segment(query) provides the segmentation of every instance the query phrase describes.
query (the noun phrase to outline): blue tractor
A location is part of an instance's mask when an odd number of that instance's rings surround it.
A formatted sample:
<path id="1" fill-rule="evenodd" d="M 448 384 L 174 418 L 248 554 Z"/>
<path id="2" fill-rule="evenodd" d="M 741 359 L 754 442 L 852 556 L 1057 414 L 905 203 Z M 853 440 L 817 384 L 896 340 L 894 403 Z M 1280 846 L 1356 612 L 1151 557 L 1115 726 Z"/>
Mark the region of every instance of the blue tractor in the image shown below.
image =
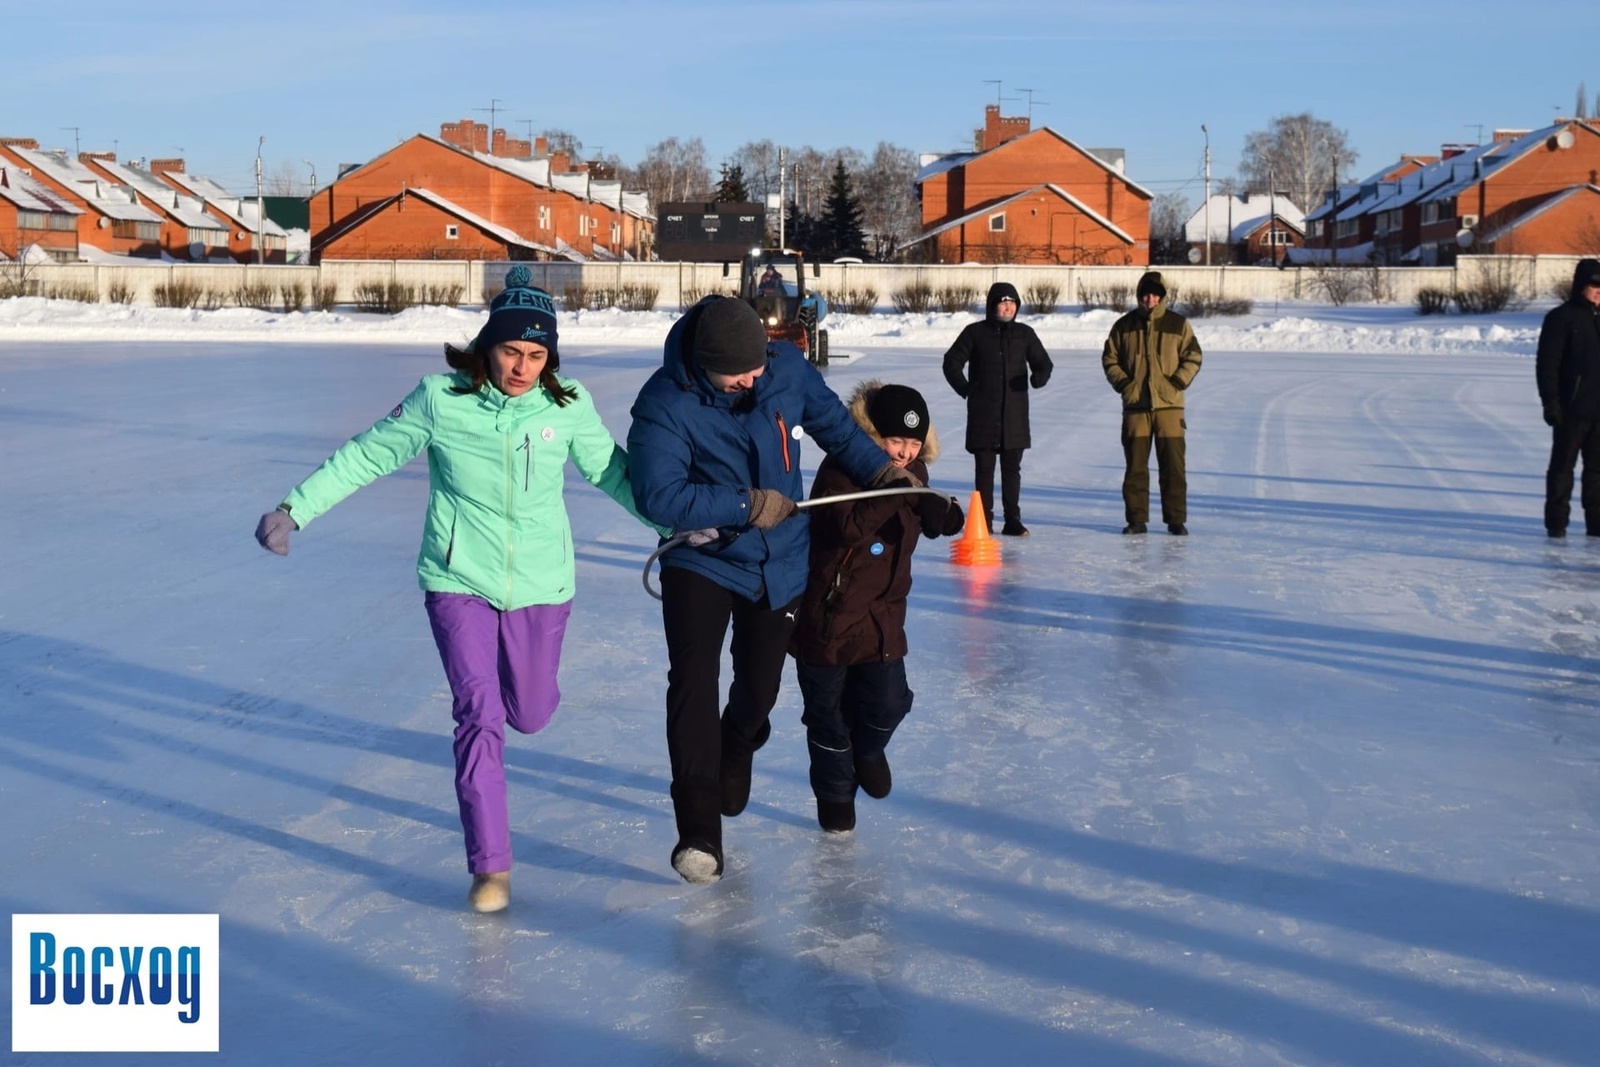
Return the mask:
<path id="1" fill-rule="evenodd" d="M 824 368 L 828 363 L 828 333 L 820 324 L 828 312 L 828 303 L 821 293 L 806 286 L 804 254 L 791 249 L 754 249 L 742 261 L 739 293 L 752 306 L 764 322 L 769 340 L 786 340 L 797 344 L 813 364 Z M 812 278 L 821 276 L 819 267 L 812 264 Z"/>

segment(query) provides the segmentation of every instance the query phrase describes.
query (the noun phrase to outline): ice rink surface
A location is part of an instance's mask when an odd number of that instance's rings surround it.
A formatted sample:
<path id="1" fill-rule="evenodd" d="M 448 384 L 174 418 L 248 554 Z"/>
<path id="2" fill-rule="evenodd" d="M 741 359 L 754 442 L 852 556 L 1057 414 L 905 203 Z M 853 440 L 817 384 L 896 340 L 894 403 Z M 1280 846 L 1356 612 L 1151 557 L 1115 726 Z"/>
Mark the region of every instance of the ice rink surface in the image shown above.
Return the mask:
<path id="1" fill-rule="evenodd" d="M 297 535 L 287 560 L 254 545 L 254 521 L 345 438 L 382 416 L 425 374 L 443 369 L 437 342 L 0 340 L 0 851 L 7 912 L 219 912 L 222 1063 L 656 1064 L 1583 1065 L 1600 1057 L 1600 537 L 1547 541 L 1540 519 L 1547 448 L 1522 319 L 1521 340 L 1375 352 L 1212 348 L 1189 398 L 1190 537 L 1123 537 L 1117 404 L 1090 344 L 1055 346 L 1056 377 L 1033 397 L 1034 446 L 1024 462 L 1025 542 L 1006 538 L 998 570 L 952 567 L 943 540 L 921 546 L 910 612 L 912 712 L 891 746 L 894 794 L 860 801 L 854 835 L 823 835 L 813 818 L 798 693 L 789 674 L 745 815 L 725 823 L 728 876 L 706 888 L 676 878 L 663 720 L 665 657 L 658 608 L 640 582 L 655 537 L 569 470 L 567 499 L 581 562 L 555 721 L 541 735 L 508 738 L 515 902 L 504 916 L 471 915 L 451 779 L 449 700 L 413 574 L 428 477 L 421 461 L 362 491 Z M 932 479 L 967 503 L 973 471 L 961 445 L 964 411 L 938 371 L 942 346 L 881 341 L 852 353 L 846 331 L 828 381 L 841 393 L 871 376 L 923 389 L 946 447 Z M 562 354 L 619 440 L 659 344 L 594 342 L 574 328 Z M 36 1054 L 14 1063 L 110 1062 Z"/>

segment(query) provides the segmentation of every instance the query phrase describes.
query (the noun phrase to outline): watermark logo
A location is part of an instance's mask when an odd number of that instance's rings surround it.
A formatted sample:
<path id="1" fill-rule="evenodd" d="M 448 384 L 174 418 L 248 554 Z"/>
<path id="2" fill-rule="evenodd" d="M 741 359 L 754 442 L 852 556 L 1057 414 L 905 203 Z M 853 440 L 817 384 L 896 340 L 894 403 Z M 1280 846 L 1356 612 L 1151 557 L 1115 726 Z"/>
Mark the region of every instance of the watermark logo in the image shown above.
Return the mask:
<path id="1" fill-rule="evenodd" d="M 12 917 L 12 1052 L 219 1052 L 218 1000 L 219 920 L 216 914 L 17 914 Z"/>

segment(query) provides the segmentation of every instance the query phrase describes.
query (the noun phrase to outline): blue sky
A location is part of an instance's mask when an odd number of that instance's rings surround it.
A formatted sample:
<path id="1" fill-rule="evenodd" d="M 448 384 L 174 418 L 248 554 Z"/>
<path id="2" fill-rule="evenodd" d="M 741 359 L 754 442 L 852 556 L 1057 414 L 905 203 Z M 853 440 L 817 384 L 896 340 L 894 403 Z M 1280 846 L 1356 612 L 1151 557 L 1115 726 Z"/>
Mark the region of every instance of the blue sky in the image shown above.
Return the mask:
<path id="1" fill-rule="evenodd" d="M 712 167 L 742 143 L 765 138 L 792 146 L 872 148 L 881 140 L 922 152 L 965 149 L 989 102 L 1047 124 L 1085 146 L 1124 148 L 1129 176 L 1157 193 L 1180 189 L 1198 204 L 1206 124 L 1216 179 L 1236 172 L 1243 139 L 1276 115 L 1308 111 L 1349 131 L 1362 174 L 1405 152 L 1435 152 L 1443 141 L 1476 141 L 1498 127 L 1533 128 L 1572 110 L 1578 83 L 1600 94 L 1600 71 L 1575 4 L 1352 0 L 1337 4 L 1015 1 L 1004 5 L 938 0 L 823 0 L 785 5 L 715 0 L 599 0 L 588 2 L 286 0 L 273 4 L 146 5 L 90 0 L 70 5 L 0 4 L 9 47 L 0 68 L 0 135 L 36 137 L 46 147 L 116 150 L 122 158 L 184 155 L 190 167 L 242 192 L 253 190 L 257 144 L 268 172 L 290 163 L 326 183 L 341 162 L 365 162 L 413 133 L 438 133 L 440 122 L 490 116 L 515 136 L 552 127 L 573 131 L 586 146 L 637 163 L 650 145 L 669 137 L 703 139 Z"/>

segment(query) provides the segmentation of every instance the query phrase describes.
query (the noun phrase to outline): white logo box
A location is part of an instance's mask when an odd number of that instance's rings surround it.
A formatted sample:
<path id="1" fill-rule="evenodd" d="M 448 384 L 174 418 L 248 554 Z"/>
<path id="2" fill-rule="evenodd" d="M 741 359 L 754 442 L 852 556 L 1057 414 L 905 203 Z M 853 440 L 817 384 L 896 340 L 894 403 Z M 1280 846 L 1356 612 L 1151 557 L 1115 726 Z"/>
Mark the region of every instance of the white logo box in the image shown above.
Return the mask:
<path id="1" fill-rule="evenodd" d="M 12 915 L 12 1052 L 219 1052 L 219 917 L 215 914 L 16 914 Z"/>

